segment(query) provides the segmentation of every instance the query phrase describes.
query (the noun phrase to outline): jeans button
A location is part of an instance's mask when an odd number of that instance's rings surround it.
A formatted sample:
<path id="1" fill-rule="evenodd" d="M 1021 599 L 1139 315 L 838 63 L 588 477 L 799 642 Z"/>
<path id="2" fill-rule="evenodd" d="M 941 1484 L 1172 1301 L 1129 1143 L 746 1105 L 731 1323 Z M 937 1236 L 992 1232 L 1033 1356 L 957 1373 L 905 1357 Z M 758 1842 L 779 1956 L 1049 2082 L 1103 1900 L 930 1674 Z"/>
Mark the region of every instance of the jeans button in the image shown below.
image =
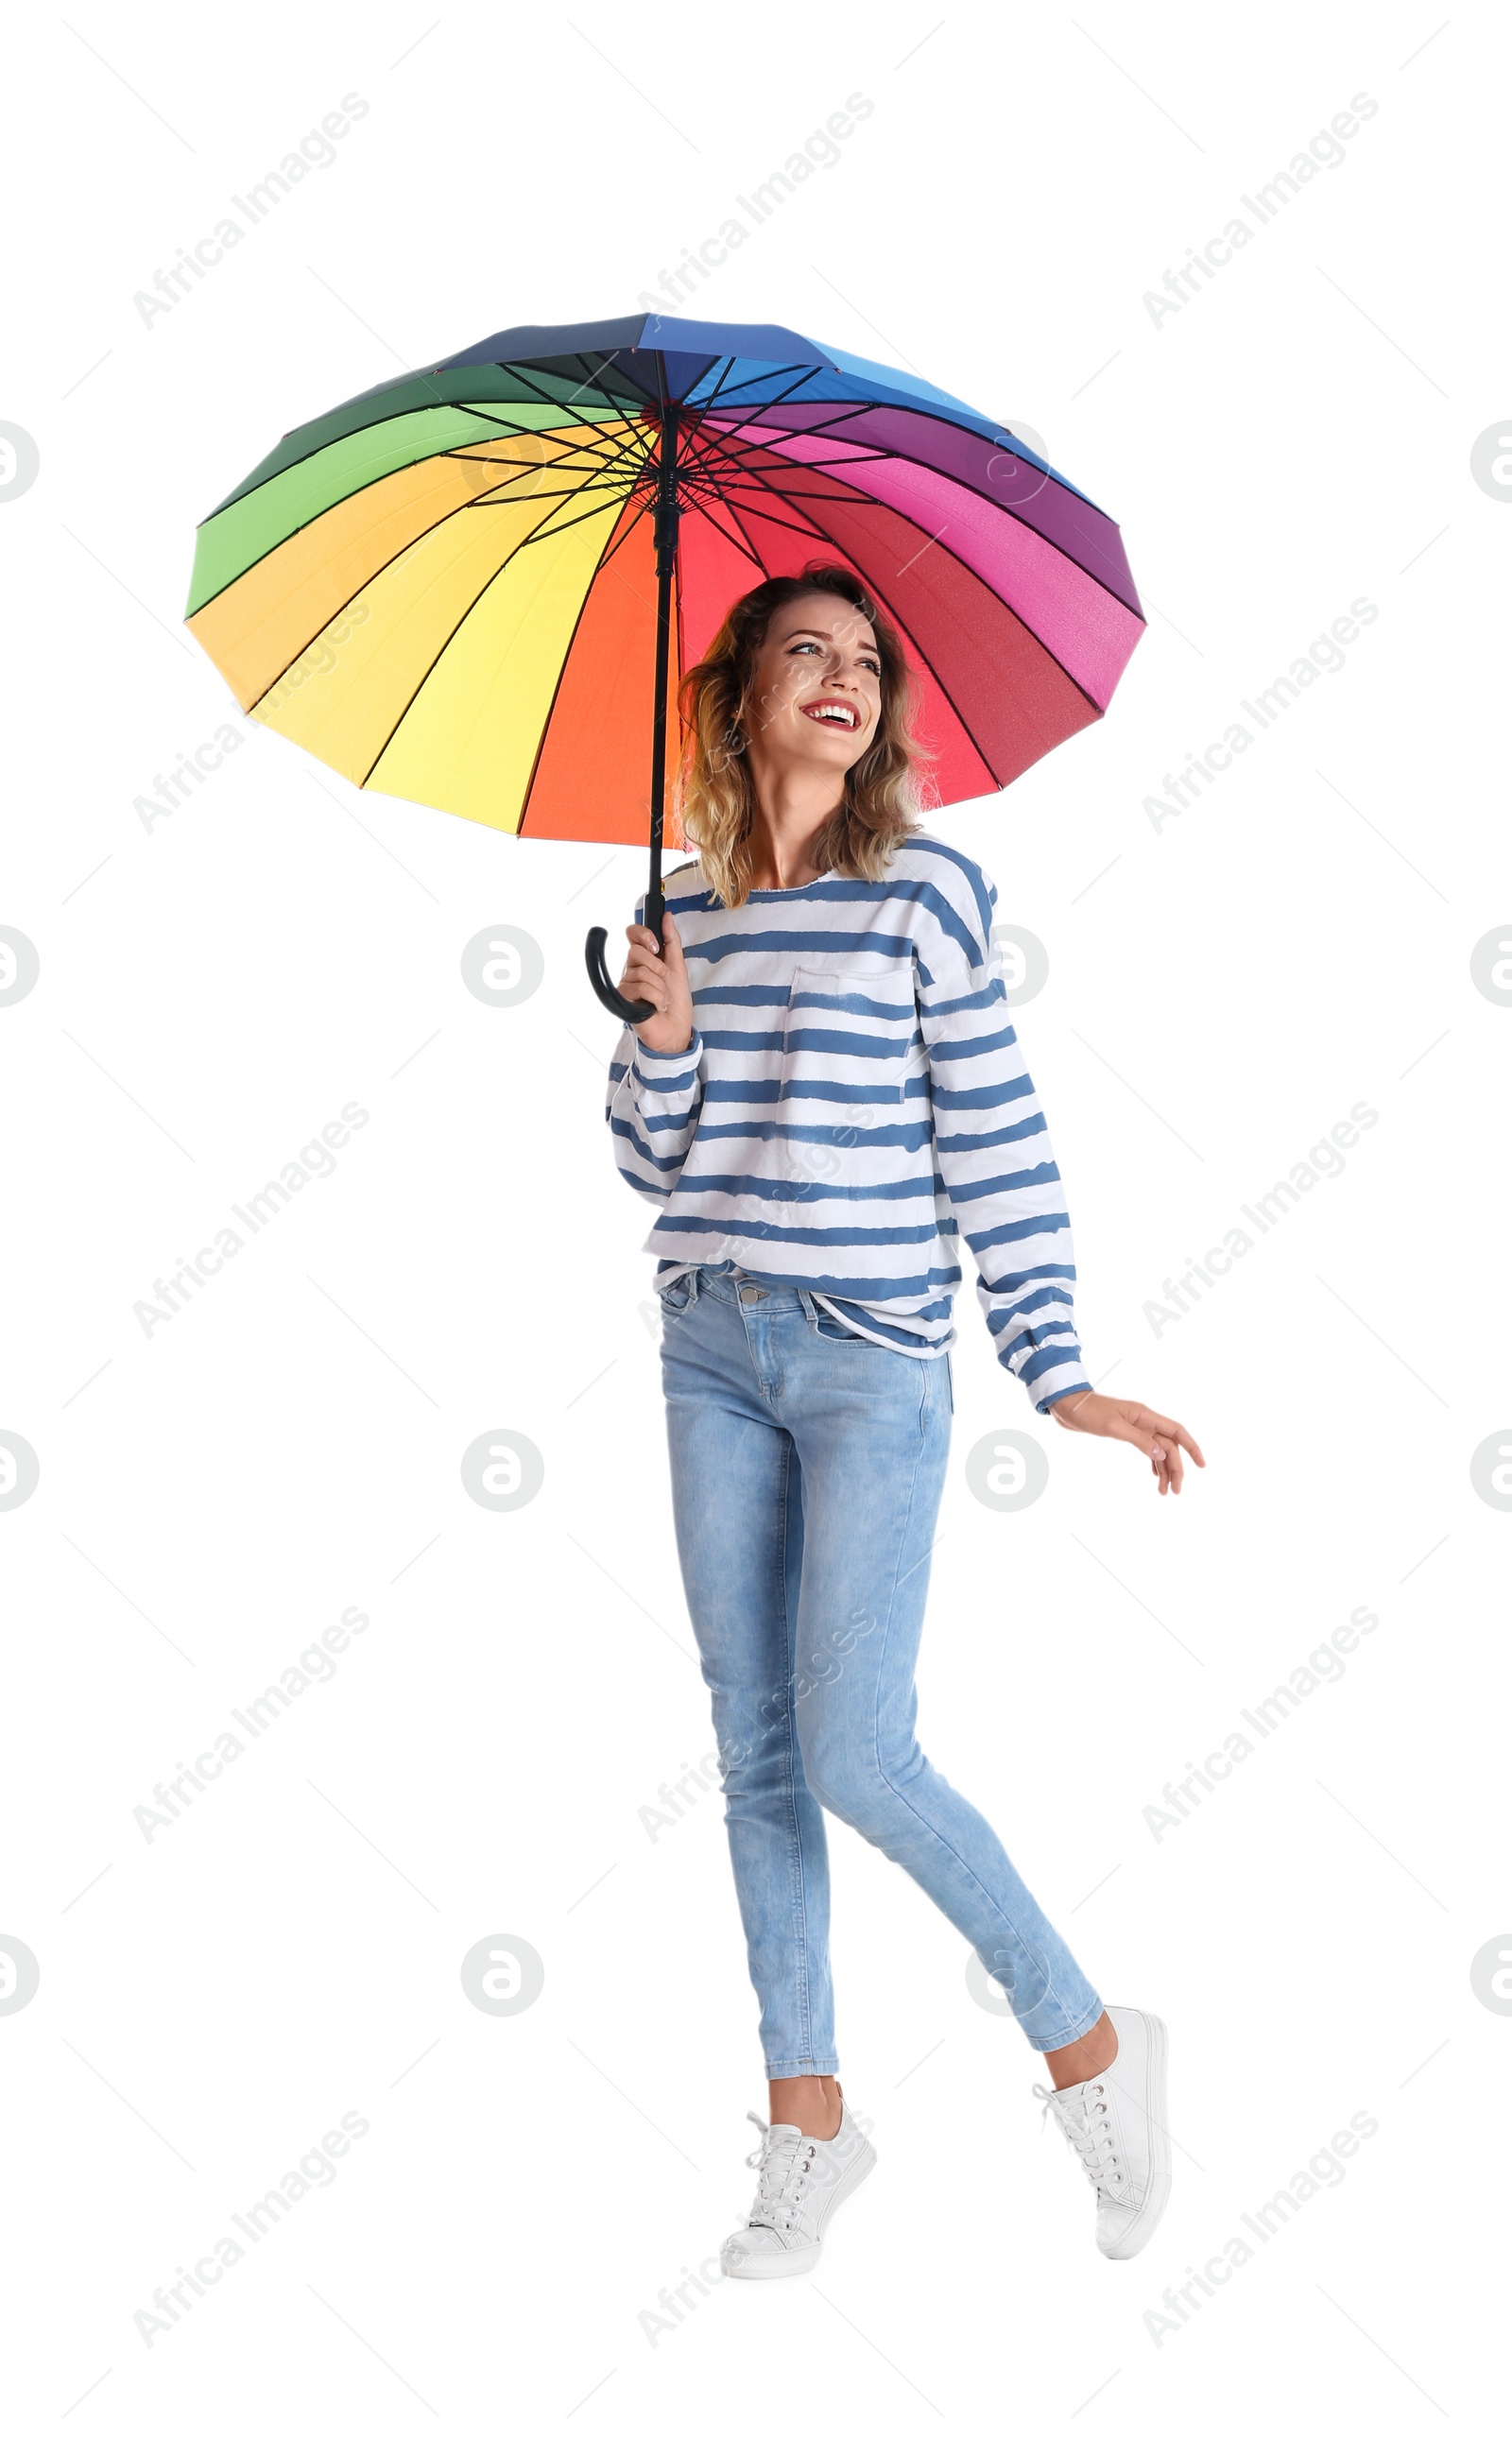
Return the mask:
<path id="1" fill-rule="evenodd" d="M 762 1296 L 762 1290 L 752 1285 L 745 1285 L 740 1290 L 741 1300 L 747 1304 L 751 1304 L 760 1299 Z"/>

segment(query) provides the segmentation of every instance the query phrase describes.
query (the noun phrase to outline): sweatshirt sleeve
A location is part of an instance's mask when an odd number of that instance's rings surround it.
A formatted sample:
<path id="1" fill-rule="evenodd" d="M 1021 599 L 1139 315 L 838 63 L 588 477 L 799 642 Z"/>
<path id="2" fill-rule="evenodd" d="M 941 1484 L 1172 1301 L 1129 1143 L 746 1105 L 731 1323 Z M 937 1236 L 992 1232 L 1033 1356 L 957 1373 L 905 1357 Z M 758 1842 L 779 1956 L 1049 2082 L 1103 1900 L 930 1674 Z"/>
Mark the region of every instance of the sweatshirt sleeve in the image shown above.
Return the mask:
<path id="1" fill-rule="evenodd" d="M 701 1107 L 704 1046 L 697 1029 L 686 1050 L 667 1054 L 649 1051 L 627 1026 L 624 1029 L 610 1064 L 606 1112 L 620 1173 L 634 1189 L 653 1202 L 665 1203 L 673 1192 L 696 1129 Z"/>
<path id="2" fill-rule="evenodd" d="M 938 1165 L 963 1239 L 978 1267 L 978 1295 L 1000 1362 L 1022 1380 L 1038 1411 L 1088 1387 L 1074 1316 L 1075 1265 L 1069 1216 L 1045 1119 L 1009 1013 L 991 916 L 997 893 L 986 876 L 960 857 L 950 888 L 940 892 L 943 918 L 921 950 L 920 1023 L 929 1071 Z"/>

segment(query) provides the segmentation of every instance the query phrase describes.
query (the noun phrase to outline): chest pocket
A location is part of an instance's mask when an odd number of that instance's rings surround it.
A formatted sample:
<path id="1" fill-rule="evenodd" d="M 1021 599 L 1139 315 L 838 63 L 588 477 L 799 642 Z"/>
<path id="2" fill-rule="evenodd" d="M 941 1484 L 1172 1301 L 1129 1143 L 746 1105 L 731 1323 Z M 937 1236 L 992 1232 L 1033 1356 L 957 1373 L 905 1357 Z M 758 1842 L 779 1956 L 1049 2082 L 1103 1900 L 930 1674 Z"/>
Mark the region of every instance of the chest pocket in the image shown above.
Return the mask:
<path id="1" fill-rule="evenodd" d="M 831 1127 L 856 1133 L 897 1123 L 911 1101 L 905 1086 L 923 1073 L 911 960 L 874 970 L 801 968 L 793 975 L 785 1021 L 782 1084 L 784 1123 Z"/>

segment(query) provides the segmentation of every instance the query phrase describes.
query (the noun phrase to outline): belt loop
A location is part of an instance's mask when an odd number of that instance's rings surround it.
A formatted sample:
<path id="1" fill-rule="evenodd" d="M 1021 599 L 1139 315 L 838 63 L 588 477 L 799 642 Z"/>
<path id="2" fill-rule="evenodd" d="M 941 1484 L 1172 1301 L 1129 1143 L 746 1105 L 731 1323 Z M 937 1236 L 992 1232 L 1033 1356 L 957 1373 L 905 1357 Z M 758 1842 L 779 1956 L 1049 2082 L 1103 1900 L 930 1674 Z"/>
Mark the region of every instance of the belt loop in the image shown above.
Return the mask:
<path id="1" fill-rule="evenodd" d="M 798 1293 L 800 1305 L 810 1324 L 817 1324 L 818 1309 L 814 1298 L 808 1290 L 799 1288 Z"/>
<path id="2" fill-rule="evenodd" d="M 700 1268 L 694 1267 L 688 1274 L 689 1290 L 688 1298 L 688 1308 L 692 1309 L 696 1303 L 704 1275 Z"/>

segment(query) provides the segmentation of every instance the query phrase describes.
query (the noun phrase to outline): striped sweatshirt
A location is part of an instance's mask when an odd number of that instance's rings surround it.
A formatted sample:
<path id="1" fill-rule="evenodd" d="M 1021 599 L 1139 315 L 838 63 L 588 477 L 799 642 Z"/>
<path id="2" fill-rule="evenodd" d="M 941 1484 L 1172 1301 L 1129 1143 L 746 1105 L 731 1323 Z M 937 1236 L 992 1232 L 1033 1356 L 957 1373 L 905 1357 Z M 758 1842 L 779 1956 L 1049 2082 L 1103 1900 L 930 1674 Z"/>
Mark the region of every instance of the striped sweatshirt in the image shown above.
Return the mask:
<path id="1" fill-rule="evenodd" d="M 1076 1334 L 1072 1231 L 1046 1123 L 1008 1012 L 992 919 L 997 892 L 974 861 L 938 839 L 915 833 L 894 855 L 886 878 L 871 883 L 829 873 L 800 889 L 755 891 L 737 911 L 724 908 L 694 862 L 668 878 L 665 899 L 684 947 L 697 1030 L 685 1051 L 655 1054 L 624 1029 L 610 1066 L 607 1113 L 621 1174 L 657 1210 L 645 1248 L 659 1256 L 658 1290 L 694 1266 L 737 1267 L 771 1282 L 804 1288 L 859 1334 L 913 1356 L 939 1356 L 953 1342 L 952 1303 L 966 1244 L 998 1360 L 1022 1380 L 1039 1411 L 1088 1385 Z"/>

